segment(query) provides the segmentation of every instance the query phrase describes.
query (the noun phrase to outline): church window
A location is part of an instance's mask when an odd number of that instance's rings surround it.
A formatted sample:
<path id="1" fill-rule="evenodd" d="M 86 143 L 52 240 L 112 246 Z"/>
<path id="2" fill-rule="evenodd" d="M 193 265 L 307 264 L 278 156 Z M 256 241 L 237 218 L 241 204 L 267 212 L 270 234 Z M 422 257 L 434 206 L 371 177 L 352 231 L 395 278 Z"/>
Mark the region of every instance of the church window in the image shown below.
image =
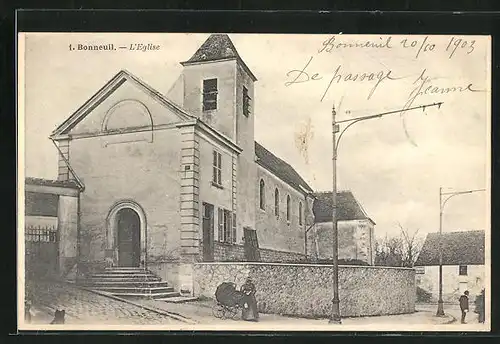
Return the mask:
<path id="1" fill-rule="evenodd" d="M 219 186 L 223 185 L 222 184 L 221 177 L 222 168 L 221 153 L 218 152 L 214 150 L 213 153 L 213 183 Z"/>
<path id="2" fill-rule="evenodd" d="M 219 207 L 218 212 L 218 230 L 219 228 L 218 234 L 219 242 L 232 243 L 236 243 L 236 214 L 228 210 Z"/>
<path id="3" fill-rule="evenodd" d="M 265 210 L 265 183 L 261 178 L 260 183 L 259 189 L 260 193 L 260 209 Z"/>
<path id="4" fill-rule="evenodd" d="M 203 80 L 203 111 L 206 111 L 213 110 L 217 109 L 217 93 L 218 95 L 217 86 L 217 79 L 213 78 L 215 79 L 209 79 Z"/>
<path id="5" fill-rule="evenodd" d="M 250 114 L 251 99 L 250 96 L 248 94 L 248 90 L 244 85 L 243 88 L 243 113 L 247 118 Z"/>
<path id="6" fill-rule="evenodd" d="M 275 199 L 274 210 L 276 218 L 279 218 L 279 192 L 277 188 L 275 190 Z"/>
<path id="7" fill-rule="evenodd" d="M 462 276 L 466 276 L 468 275 L 467 266 L 468 265 L 460 265 L 459 268 L 459 275 Z"/>
<path id="8" fill-rule="evenodd" d="M 291 214 L 291 199 L 289 195 L 287 195 L 287 202 L 286 207 L 287 205 L 286 213 L 286 217 L 288 222 L 290 222 Z"/>
<path id="9" fill-rule="evenodd" d="M 299 202 L 299 225 L 302 225 L 303 223 L 303 209 L 302 202 Z"/>

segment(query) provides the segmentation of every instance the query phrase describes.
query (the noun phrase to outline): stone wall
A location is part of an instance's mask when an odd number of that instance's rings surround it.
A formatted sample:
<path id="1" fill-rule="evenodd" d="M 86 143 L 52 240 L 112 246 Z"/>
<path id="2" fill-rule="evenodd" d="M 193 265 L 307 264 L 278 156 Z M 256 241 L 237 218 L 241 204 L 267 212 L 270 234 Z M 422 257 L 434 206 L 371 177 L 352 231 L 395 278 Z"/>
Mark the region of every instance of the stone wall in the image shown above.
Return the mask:
<path id="1" fill-rule="evenodd" d="M 173 287 L 178 292 L 181 288 L 180 279 L 179 275 L 180 271 L 180 262 L 173 260 L 171 261 L 158 261 L 148 262 L 147 268 L 158 276 L 162 279 L 162 281 L 168 282 L 169 286 Z"/>
<path id="2" fill-rule="evenodd" d="M 216 241 L 214 244 L 214 257 L 216 261 L 229 262 L 244 262 L 246 259 L 245 254 L 245 250 L 243 245 L 221 243 Z M 260 248 L 261 262 L 299 262 L 305 260 L 305 255 L 300 253 L 281 251 Z"/>
<path id="3" fill-rule="evenodd" d="M 245 253 L 243 245 L 238 245 L 215 242 L 214 245 L 214 259 L 217 261 L 223 261 L 238 262 L 245 261 Z"/>
<path id="4" fill-rule="evenodd" d="M 298 264 L 244 263 L 197 263 L 194 268 L 194 292 L 196 296 L 202 296 L 213 298 L 217 286 L 224 281 L 234 282 L 239 288 L 247 277 L 251 277 L 257 289 L 258 308 L 261 312 L 306 317 L 321 318 L 328 317 L 331 311 L 332 287 L 332 267 L 328 265 Z M 414 269 L 364 266 L 339 266 L 339 291 L 341 315 L 347 317 L 384 315 L 410 313 L 415 311 L 415 273 Z"/>

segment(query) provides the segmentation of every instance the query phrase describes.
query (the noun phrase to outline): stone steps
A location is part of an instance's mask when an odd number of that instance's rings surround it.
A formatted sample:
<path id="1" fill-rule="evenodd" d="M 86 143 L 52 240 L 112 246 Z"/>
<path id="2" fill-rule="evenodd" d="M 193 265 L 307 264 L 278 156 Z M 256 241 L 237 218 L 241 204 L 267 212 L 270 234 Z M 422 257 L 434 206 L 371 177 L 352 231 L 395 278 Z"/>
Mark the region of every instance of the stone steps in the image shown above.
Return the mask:
<path id="1" fill-rule="evenodd" d="M 158 277 L 153 275 L 142 276 L 136 276 L 132 275 L 128 276 L 118 276 L 114 275 L 102 276 L 98 276 L 92 275 L 87 278 L 87 280 L 94 281 L 107 281 L 111 282 L 115 281 L 119 282 L 120 281 L 126 282 L 127 281 L 146 282 L 150 282 L 161 281 L 161 278 Z"/>
<path id="2" fill-rule="evenodd" d="M 102 273 L 111 274 L 117 273 L 124 274 L 129 274 L 144 273 L 148 273 L 148 270 L 144 268 L 105 268 L 102 272 L 101 270 Z"/>
<path id="3" fill-rule="evenodd" d="M 127 288 L 131 287 L 144 288 L 168 287 L 168 283 L 163 281 L 140 281 L 120 280 L 116 281 L 104 280 L 95 280 L 93 281 L 87 281 L 82 283 L 82 285 L 87 286 L 93 286 L 97 288 L 101 287 L 122 288 Z"/>
<path id="4" fill-rule="evenodd" d="M 189 302 L 198 301 L 198 297 L 182 296 L 170 296 L 172 297 L 164 298 L 160 298 L 156 300 L 160 301 L 164 301 L 168 303 L 184 303 Z"/>
<path id="5" fill-rule="evenodd" d="M 169 286 L 159 287 L 143 287 L 137 286 L 127 287 L 105 286 L 94 286 L 92 289 L 105 291 L 113 294 L 124 293 L 141 293 L 145 294 L 152 293 L 169 293 L 174 292 L 174 288 Z"/>
<path id="6" fill-rule="evenodd" d="M 95 279 L 106 278 L 121 278 L 138 279 L 142 279 L 140 278 L 146 279 L 149 277 L 157 277 L 147 273 L 96 273 L 91 275 L 91 277 Z"/>
<path id="7" fill-rule="evenodd" d="M 159 298 L 163 299 L 180 296 L 180 293 L 175 291 L 173 287 L 169 286 L 167 282 L 162 281 L 160 277 L 156 276 L 153 272 L 143 268 L 129 268 L 119 267 L 117 268 L 107 268 L 103 270 L 89 275 L 85 280 L 79 281 L 79 284 L 87 288 L 109 293 L 115 296 L 137 298 Z"/>
<path id="8" fill-rule="evenodd" d="M 179 292 L 172 291 L 174 292 L 149 293 L 139 292 L 115 293 L 111 293 L 114 295 L 122 297 L 141 298 L 151 298 L 158 299 L 181 296 Z"/>

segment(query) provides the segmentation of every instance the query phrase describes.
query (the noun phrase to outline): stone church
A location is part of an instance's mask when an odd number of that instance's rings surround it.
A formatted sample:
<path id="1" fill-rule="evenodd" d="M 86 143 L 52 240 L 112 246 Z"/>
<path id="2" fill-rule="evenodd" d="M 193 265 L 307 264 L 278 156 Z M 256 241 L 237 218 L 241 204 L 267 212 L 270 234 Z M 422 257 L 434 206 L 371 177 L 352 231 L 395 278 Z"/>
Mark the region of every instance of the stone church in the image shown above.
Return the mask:
<path id="1" fill-rule="evenodd" d="M 71 248 L 65 243 L 66 260 L 76 255 L 89 270 L 106 266 L 129 267 L 147 267 L 178 288 L 189 290 L 192 263 L 206 261 L 239 261 L 298 262 L 310 258 L 328 257 L 331 249 L 322 238 L 328 237 L 328 197 L 314 192 L 304 179 L 287 163 L 254 140 L 254 83 L 258 80 L 240 56 L 227 34 L 212 34 L 189 59 L 181 63 L 183 71 L 166 95 L 161 94 L 128 71 L 120 71 L 50 135 L 59 150 L 59 183 L 70 182 L 79 185 L 80 191 L 73 206 L 65 208 L 76 213 L 77 222 L 60 220 L 64 238 L 71 238 Z M 339 207 L 343 216 L 339 221 L 340 258 L 361 260 L 372 265 L 374 257 L 374 224 L 349 191 L 348 198 L 339 198 Z M 348 230 L 342 231 L 342 223 L 351 223 Z M 315 222 L 315 213 L 322 213 Z"/>

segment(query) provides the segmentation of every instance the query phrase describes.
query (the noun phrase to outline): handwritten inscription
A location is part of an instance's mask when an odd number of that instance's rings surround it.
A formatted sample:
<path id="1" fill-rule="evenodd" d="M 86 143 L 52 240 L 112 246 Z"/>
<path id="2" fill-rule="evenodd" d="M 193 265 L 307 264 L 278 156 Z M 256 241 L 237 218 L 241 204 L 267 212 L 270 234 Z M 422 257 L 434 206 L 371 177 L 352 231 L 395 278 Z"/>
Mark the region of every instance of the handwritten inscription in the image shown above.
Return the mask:
<path id="1" fill-rule="evenodd" d="M 427 75 L 427 71 L 428 70 L 424 69 L 417 79 L 413 83 L 415 86 L 411 91 L 408 97 L 408 99 L 403 108 L 403 109 L 407 109 L 411 107 L 414 103 L 416 99 L 424 95 L 442 95 L 452 93 L 476 92 L 480 92 L 482 90 L 475 89 L 472 83 L 467 83 L 463 85 L 447 85 L 445 86 L 432 84 L 431 81 L 432 81 L 431 77 Z"/>
<path id="2" fill-rule="evenodd" d="M 394 113 L 400 114 L 405 134 L 411 144 L 417 146 L 407 128 L 404 114 L 410 110 L 419 108 L 418 104 L 429 103 L 429 98 L 434 97 L 439 104 L 463 100 L 468 93 L 485 92 L 466 79 L 465 75 L 472 75 L 456 69 L 464 68 L 474 60 L 466 57 L 478 50 L 476 40 L 472 37 L 458 37 L 454 36 L 447 38 L 432 36 L 397 36 L 370 37 L 336 35 L 323 40 L 320 46 L 307 57 L 301 67 L 288 70 L 285 74 L 284 86 L 288 87 L 313 89 L 320 102 L 339 85 L 344 94 L 350 94 L 354 106 L 356 100 L 372 100 L 377 105 L 397 102 Z M 295 146 L 308 163 L 308 145 L 310 128 L 307 126 L 295 133 Z M 377 55 L 383 57 L 383 60 L 376 60 Z M 426 106 L 419 106 L 425 111 Z M 453 95 L 452 99 L 444 98 Z M 366 64 L 358 62 L 366 60 Z M 344 113 L 350 114 L 351 110 Z"/>
<path id="3" fill-rule="evenodd" d="M 381 37 L 377 40 L 352 41 L 348 42 L 344 42 L 338 41 L 336 37 L 332 35 L 332 37 L 323 42 L 323 47 L 319 49 L 318 53 L 326 52 L 329 53 L 334 49 L 353 48 L 364 48 L 387 49 L 393 49 L 392 40 L 392 36 L 388 36 L 385 40 Z"/>
<path id="4" fill-rule="evenodd" d="M 360 83 L 365 82 L 370 82 L 374 84 L 368 95 L 369 100 L 372 96 L 381 83 L 385 81 L 397 80 L 398 78 L 393 76 L 391 70 L 387 70 L 371 71 L 355 73 L 345 73 L 342 69 L 342 65 L 338 65 L 334 71 L 322 95 L 321 100 L 322 101 L 333 83 L 348 82 L 356 82 Z M 318 73 L 310 72 L 307 69 L 314 57 L 311 57 L 304 67 L 299 70 L 291 70 L 286 75 L 292 79 L 289 81 L 285 82 L 285 86 L 289 86 L 293 84 L 314 81 L 319 81 L 323 79 L 323 76 Z"/>
<path id="5" fill-rule="evenodd" d="M 389 50 L 397 48 L 412 49 L 415 53 L 415 58 L 419 58 L 421 54 L 433 52 L 438 50 L 437 46 L 429 35 L 422 38 L 410 38 L 406 37 L 396 42 L 392 36 L 380 37 L 377 39 L 358 41 L 353 40 L 343 41 L 335 36 L 333 36 L 323 42 L 322 46 L 318 51 L 318 53 L 330 53 L 335 50 L 358 48 L 356 49 L 378 49 Z M 453 36 L 449 40 L 447 45 L 444 51 L 449 53 L 449 60 L 459 52 L 464 52 L 467 54 L 471 54 L 475 49 L 476 40 L 472 39 L 467 40 Z"/>
<path id="6" fill-rule="evenodd" d="M 323 101 L 331 88 L 335 84 L 347 83 L 366 84 L 371 85 L 366 99 L 370 100 L 378 89 L 383 85 L 418 75 L 418 78 L 409 84 L 411 88 L 405 108 L 410 107 L 418 97 L 429 95 L 440 95 L 452 93 L 479 92 L 471 83 L 465 82 L 461 85 L 437 85 L 432 83 L 433 77 L 429 75 L 425 65 L 416 73 L 409 76 L 407 70 L 393 71 L 390 66 L 382 65 L 387 68 L 377 69 L 368 69 L 361 67 L 355 70 L 348 70 L 341 64 L 335 63 L 332 67 L 331 72 L 318 72 L 313 63 L 316 55 L 312 55 L 304 65 L 300 68 L 289 70 L 286 74 L 285 86 L 307 83 L 313 83 L 319 85 L 323 88 L 321 92 L 320 101 Z M 430 36 L 419 37 L 411 36 L 396 39 L 392 36 L 379 37 L 374 39 L 357 40 L 343 36 L 332 36 L 323 42 L 318 54 L 330 53 L 344 49 L 357 49 L 361 50 L 372 49 L 389 51 L 395 49 L 409 52 L 408 57 L 410 62 L 417 59 L 424 54 L 434 54 L 438 52 L 446 54 L 443 58 L 451 59 L 459 54 L 472 54 L 475 50 L 477 42 L 473 39 L 465 39 L 453 36 L 446 41 L 440 40 L 440 45 L 432 41 L 437 38 Z"/>
<path id="7" fill-rule="evenodd" d="M 449 42 L 447 46 L 446 51 L 450 51 L 449 59 L 450 58 L 451 59 L 457 50 L 461 50 L 465 49 L 467 54 L 469 54 L 473 52 L 475 48 L 475 40 L 465 40 L 458 38 L 452 37 Z"/>

